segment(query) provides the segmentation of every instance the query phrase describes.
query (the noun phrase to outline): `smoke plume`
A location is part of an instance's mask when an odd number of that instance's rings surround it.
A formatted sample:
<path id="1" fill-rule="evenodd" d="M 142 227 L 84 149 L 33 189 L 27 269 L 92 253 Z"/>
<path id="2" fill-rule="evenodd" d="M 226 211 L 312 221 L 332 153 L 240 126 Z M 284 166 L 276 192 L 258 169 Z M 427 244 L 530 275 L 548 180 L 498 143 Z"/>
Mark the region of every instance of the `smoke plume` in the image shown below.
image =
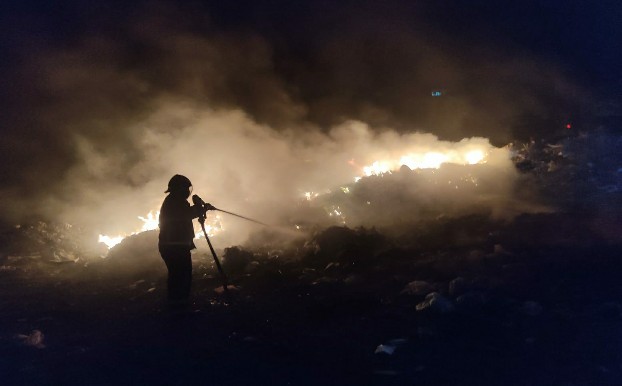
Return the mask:
<path id="1" fill-rule="evenodd" d="M 1 97 L 8 110 L 2 142 L 2 194 L 6 204 L 3 220 L 15 223 L 36 215 L 83 225 L 95 233 L 124 234 L 140 228 L 138 217 L 159 208 L 168 179 L 176 172 L 192 179 L 194 191 L 217 207 L 271 222 L 293 221 L 295 209 L 306 192 L 326 192 L 352 182 L 363 166 L 406 144 L 431 151 L 454 146 L 447 143 L 473 137 L 489 138 L 498 147 L 517 135 L 513 128 L 525 117 L 551 116 L 546 102 L 555 101 L 557 108 L 574 104 L 578 90 L 552 62 L 493 43 L 438 30 L 417 15 L 415 26 L 395 17 L 400 8 L 377 11 L 367 5 L 355 12 L 348 7 L 334 6 L 329 27 L 324 28 L 320 10 L 311 6 L 310 21 L 288 36 L 293 25 L 283 21 L 279 34 L 260 22 L 257 10 L 245 14 L 250 24 L 243 26 L 231 21 L 225 8 L 213 12 L 198 5 L 183 7 L 161 2 L 123 7 L 114 19 L 110 10 L 75 7 L 71 12 L 89 15 L 89 23 L 74 23 L 47 40 L 33 30 L 7 47 L 15 59 L 3 66 L 5 89 Z M 498 194 L 511 194 L 514 181 L 507 153 L 477 138 L 489 151 L 503 154 L 490 161 L 504 177 Z M 13 23 L 29 20 L 28 15 L 21 15 Z M 437 98 L 430 95 L 436 89 L 443 94 Z M 299 16 L 310 9 L 297 9 Z"/>

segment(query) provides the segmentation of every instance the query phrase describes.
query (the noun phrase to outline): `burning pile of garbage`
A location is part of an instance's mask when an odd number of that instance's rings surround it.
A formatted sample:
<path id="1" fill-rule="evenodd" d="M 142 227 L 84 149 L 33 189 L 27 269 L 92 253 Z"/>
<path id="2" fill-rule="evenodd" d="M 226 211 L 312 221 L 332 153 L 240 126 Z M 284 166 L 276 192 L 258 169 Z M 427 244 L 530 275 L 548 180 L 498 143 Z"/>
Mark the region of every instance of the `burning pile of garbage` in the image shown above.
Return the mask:
<path id="1" fill-rule="evenodd" d="M 479 153 L 465 160 L 464 164 L 442 163 L 432 168 L 412 168 L 404 164 L 396 170 L 385 170 L 367 173 L 354 181 L 321 193 L 307 192 L 289 212 L 282 225 L 273 228 L 260 226 L 247 242 L 249 248 L 277 249 L 293 240 L 306 240 L 330 226 L 343 226 L 351 228 L 374 229 L 383 234 L 399 237 L 436 222 L 475 216 L 489 217 L 493 220 L 510 220 L 523 213 L 549 213 L 582 205 L 610 205 L 622 190 L 622 155 L 617 151 L 622 145 L 622 137 L 609 133 L 593 133 L 589 135 L 570 136 L 551 143 L 543 141 L 509 145 L 502 155 L 510 154 L 507 160 L 490 162 L 491 153 Z M 58 263 L 88 263 L 105 257 L 113 245 L 93 242 L 91 233 L 72 225 L 38 221 L 31 224 L 19 225 L 2 233 L 1 263 L 4 270 L 31 262 Z M 146 254 L 136 251 L 141 249 L 157 256 L 156 243 L 157 214 L 153 212 L 143 218 L 143 228 L 130 237 L 121 235 L 116 242 L 121 242 L 109 256 L 124 259 L 123 244 L 132 251 L 135 260 Z M 219 218 L 213 218 L 213 230 L 222 229 Z M 283 236 L 283 229 L 290 230 L 290 234 Z M 219 248 L 229 247 L 216 242 Z"/>

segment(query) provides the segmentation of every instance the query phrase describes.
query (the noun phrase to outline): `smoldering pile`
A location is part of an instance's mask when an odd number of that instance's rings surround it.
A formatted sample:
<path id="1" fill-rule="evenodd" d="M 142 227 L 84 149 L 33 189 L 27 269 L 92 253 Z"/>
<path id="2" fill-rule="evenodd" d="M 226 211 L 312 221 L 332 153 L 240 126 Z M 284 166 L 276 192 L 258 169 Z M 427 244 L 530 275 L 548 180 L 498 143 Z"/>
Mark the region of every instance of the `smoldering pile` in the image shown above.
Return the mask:
<path id="1" fill-rule="evenodd" d="M 590 135 L 568 136 L 552 142 L 542 141 L 511 145 L 513 169 L 496 168 L 486 164 L 466 165 L 443 165 L 438 169 L 422 169 L 412 170 L 405 166 L 395 172 L 366 177 L 324 193 L 302 199 L 283 219 L 283 224 L 273 228 L 259 226 L 246 242 L 237 246 L 268 259 L 272 256 L 286 256 L 289 261 L 309 259 L 304 250 L 328 232 L 336 239 L 334 225 L 355 232 L 372 232 L 383 238 L 386 250 L 392 244 L 410 247 L 473 244 L 485 241 L 490 249 L 494 242 L 486 241 L 489 234 L 498 234 L 505 228 L 532 221 L 565 224 L 564 218 L 573 218 L 567 212 L 578 205 L 584 205 L 584 212 L 615 201 L 621 192 L 622 160 L 615 150 L 622 138 L 610 133 L 595 133 Z M 43 265 L 70 262 L 86 265 L 95 263 L 99 268 L 115 266 L 120 271 L 148 271 L 148 267 L 158 264 L 157 231 L 144 232 L 129 237 L 109 252 L 85 230 L 75 226 L 40 221 L 27 225 L 17 226 L 2 234 L 2 263 L 5 271 L 32 262 Z M 613 237 L 617 227 L 615 211 L 596 211 L 582 239 Z M 213 240 L 220 253 L 231 245 L 221 244 L 218 236 Z M 202 241 L 198 240 L 199 254 L 208 253 Z M 520 231 L 542 241 L 528 227 Z M 441 237 L 451 237 L 438 243 L 433 241 Z M 340 233 L 347 240 L 346 231 Z M 553 233 L 549 239 L 557 239 Z"/>

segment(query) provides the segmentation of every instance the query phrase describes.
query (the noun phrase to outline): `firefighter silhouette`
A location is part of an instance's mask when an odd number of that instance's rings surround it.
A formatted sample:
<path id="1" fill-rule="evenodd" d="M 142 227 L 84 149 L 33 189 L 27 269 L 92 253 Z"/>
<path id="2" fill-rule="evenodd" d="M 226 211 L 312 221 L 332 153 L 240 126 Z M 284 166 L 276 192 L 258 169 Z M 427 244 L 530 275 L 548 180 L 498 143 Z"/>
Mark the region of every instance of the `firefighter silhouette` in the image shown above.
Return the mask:
<path id="1" fill-rule="evenodd" d="M 192 192 L 192 183 L 187 177 L 177 174 L 170 179 L 167 191 L 168 195 L 164 200 L 160 210 L 159 221 L 160 232 L 158 245 L 160 254 L 166 265 L 168 271 L 167 294 L 170 301 L 182 304 L 188 301 L 191 289 L 192 275 L 192 264 L 190 251 L 196 247 L 193 241 L 194 237 L 193 219 L 199 217 L 205 209 L 201 206 L 195 205 L 191 206 L 187 200 Z"/>

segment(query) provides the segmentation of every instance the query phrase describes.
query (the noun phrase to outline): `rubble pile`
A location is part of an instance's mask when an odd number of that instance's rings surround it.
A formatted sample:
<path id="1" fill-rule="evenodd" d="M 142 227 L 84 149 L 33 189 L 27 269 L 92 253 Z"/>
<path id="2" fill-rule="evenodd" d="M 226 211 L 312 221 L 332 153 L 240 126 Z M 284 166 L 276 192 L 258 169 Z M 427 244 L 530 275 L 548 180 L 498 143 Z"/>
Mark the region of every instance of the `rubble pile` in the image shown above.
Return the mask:
<path id="1" fill-rule="evenodd" d="M 620 194 L 622 190 L 622 154 L 619 150 L 622 145 L 622 135 L 610 131 L 600 130 L 594 132 L 556 138 L 549 141 L 543 140 L 512 144 L 513 161 L 516 165 L 517 169 L 536 178 L 534 184 L 547 199 L 563 209 L 568 209 L 576 206 L 581 202 L 587 202 L 591 205 L 596 205 L 600 202 L 610 200 L 609 194 Z"/>
<path id="2" fill-rule="evenodd" d="M 93 237 L 83 230 L 70 224 L 41 221 L 36 221 L 29 224 L 18 225 L 4 231 L 0 235 L 0 264 L 7 269 L 19 267 L 29 269 L 38 266 L 48 266 L 52 264 L 74 263 L 79 264 L 86 264 L 106 254 L 105 247 L 96 245 L 88 240 Z"/>

